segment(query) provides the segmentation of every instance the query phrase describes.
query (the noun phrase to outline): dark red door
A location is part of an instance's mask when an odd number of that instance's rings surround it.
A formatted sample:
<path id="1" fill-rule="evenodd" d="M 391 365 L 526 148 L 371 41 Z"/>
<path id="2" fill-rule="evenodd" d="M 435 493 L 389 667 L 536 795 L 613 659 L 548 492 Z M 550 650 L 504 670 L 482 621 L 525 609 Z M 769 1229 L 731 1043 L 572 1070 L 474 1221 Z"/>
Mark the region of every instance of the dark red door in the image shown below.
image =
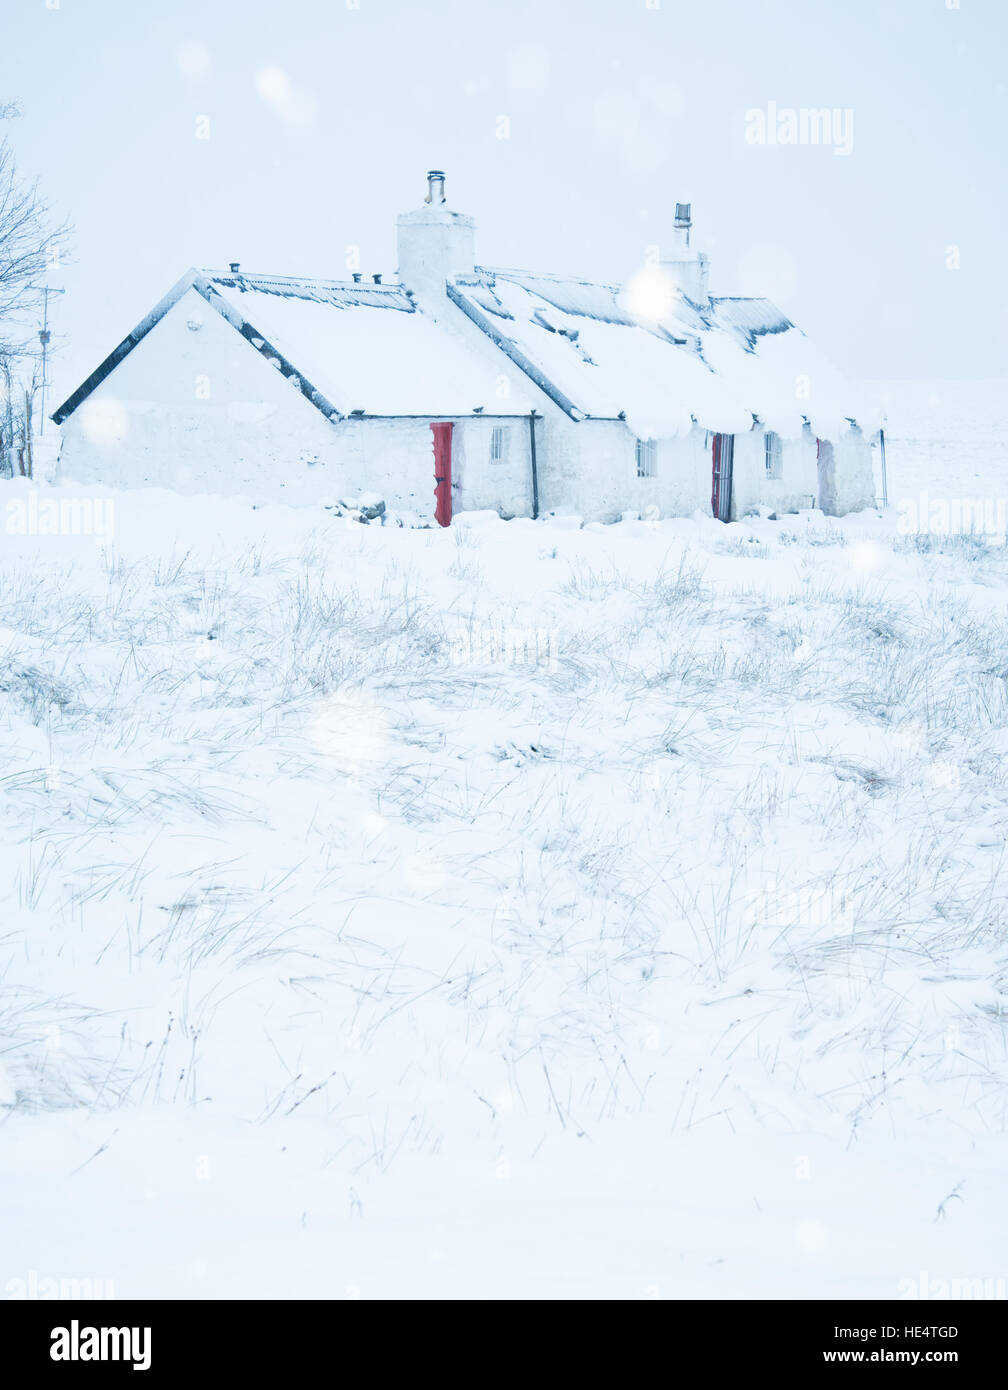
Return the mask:
<path id="1" fill-rule="evenodd" d="M 713 435 L 712 454 L 712 513 L 715 518 L 725 522 L 730 520 L 732 485 L 734 435 L 721 433 Z"/>
<path id="2" fill-rule="evenodd" d="M 438 524 L 443 527 L 449 526 L 452 520 L 451 469 L 451 452 L 453 424 L 449 422 L 430 424 L 433 435 L 435 491 L 436 503 L 435 518 Z"/>

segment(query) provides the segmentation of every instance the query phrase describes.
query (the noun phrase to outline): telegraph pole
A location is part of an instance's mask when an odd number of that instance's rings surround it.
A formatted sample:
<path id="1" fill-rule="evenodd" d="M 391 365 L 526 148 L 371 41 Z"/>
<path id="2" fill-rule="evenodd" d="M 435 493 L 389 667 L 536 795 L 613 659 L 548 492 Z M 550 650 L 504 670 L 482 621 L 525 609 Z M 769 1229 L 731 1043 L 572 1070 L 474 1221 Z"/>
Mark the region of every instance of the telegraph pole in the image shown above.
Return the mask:
<path id="1" fill-rule="evenodd" d="M 50 294 L 61 294 L 66 292 L 62 289 L 47 286 L 43 287 L 44 304 L 43 325 L 38 335 L 41 346 L 42 374 L 41 383 L 41 401 L 39 431 L 40 438 L 43 434 L 45 425 L 45 400 L 47 381 L 47 362 L 48 348 L 51 336 L 48 326 L 48 298 Z"/>

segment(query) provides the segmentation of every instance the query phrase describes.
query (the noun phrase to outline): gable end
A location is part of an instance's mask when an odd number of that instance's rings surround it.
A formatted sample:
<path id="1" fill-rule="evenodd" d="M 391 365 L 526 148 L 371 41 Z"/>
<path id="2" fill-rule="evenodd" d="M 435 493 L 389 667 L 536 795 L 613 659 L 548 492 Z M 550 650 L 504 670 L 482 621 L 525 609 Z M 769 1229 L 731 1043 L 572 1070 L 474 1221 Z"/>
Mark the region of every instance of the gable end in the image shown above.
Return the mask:
<path id="1" fill-rule="evenodd" d="M 204 276 L 191 269 L 106 358 L 75 392 L 64 401 L 50 417 L 57 425 L 62 424 L 92 393 L 148 334 L 189 289 L 193 289 L 259 353 L 273 364 L 284 377 L 297 383 L 297 388 L 328 420 L 342 420 L 344 415 L 279 350 L 229 303 Z"/>

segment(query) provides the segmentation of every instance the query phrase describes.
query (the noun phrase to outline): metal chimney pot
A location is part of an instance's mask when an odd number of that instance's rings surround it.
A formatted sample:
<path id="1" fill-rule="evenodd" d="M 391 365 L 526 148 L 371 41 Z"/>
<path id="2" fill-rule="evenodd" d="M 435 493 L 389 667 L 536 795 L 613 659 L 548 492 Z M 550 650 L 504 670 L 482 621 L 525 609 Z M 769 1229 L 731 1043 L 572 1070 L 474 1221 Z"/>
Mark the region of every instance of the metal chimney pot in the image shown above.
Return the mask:
<path id="1" fill-rule="evenodd" d="M 445 175 L 443 171 L 433 170 L 427 173 L 428 191 L 424 201 L 428 204 L 437 205 L 445 202 Z"/>

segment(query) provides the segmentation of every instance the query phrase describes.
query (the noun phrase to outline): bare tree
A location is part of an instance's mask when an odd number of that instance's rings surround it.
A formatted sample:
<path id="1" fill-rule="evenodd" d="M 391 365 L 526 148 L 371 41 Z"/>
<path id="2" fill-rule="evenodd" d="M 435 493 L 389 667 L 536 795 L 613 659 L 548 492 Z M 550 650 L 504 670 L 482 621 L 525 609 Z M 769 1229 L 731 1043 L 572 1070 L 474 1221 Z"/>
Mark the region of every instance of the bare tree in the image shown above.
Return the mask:
<path id="1" fill-rule="evenodd" d="M 11 362 L 0 353 L 0 477 L 8 477 L 12 475 L 14 466 L 14 442 L 17 429 L 14 402 L 14 380 Z"/>
<path id="2" fill-rule="evenodd" d="M 35 320 L 42 303 L 47 269 L 57 263 L 55 251 L 67 228 L 63 225 L 54 228 L 49 207 L 40 195 L 36 183 L 21 178 L 11 144 L 4 138 L 0 140 L 0 475 L 33 476 L 32 422 L 35 397 L 39 387 L 38 353 L 39 345 Z M 0 102 L 0 121 L 16 118 L 21 112 L 16 104 Z"/>
<path id="3" fill-rule="evenodd" d="M 20 476 L 30 478 L 34 477 L 34 441 L 33 437 L 35 401 L 41 383 L 38 362 L 22 363 L 17 371 L 11 358 L 0 355 L 0 477 Z"/>
<path id="4" fill-rule="evenodd" d="M 49 207 L 40 196 L 37 184 L 21 178 L 11 146 L 5 137 L 0 142 L 0 354 L 8 358 L 20 356 L 34 336 L 29 319 L 41 302 L 46 270 L 52 260 L 59 238 L 67 231 L 64 226 L 53 228 Z M 0 121 L 20 114 L 16 105 L 0 103 Z"/>

